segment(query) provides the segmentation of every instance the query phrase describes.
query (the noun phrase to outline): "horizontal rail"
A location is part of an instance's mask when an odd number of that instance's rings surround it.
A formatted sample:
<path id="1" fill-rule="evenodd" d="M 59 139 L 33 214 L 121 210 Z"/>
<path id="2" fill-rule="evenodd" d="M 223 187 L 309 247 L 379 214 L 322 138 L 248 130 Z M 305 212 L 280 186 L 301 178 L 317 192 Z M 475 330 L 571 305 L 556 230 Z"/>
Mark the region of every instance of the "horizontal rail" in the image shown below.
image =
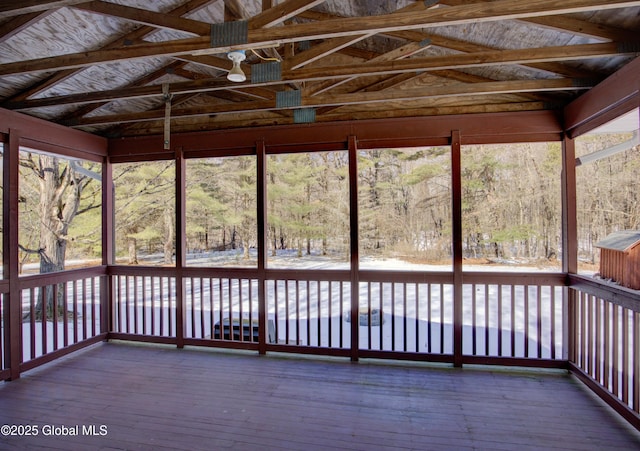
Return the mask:
<path id="1" fill-rule="evenodd" d="M 482 284 L 519 285 L 534 285 L 557 286 L 565 286 L 567 282 L 567 277 L 565 273 L 547 272 L 534 272 L 530 273 L 516 272 L 489 272 L 476 271 L 472 272 L 463 272 L 463 283 Z"/>
<path id="2" fill-rule="evenodd" d="M 450 272 L 435 272 L 397 271 L 361 270 L 359 273 L 359 280 L 362 282 L 385 282 L 389 281 L 405 283 L 432 283 L 453 284 L 453 274 Z"/>
<path id="3" fill-rule="evenodd" d="M 94 277 L 98 277 L 107 275 L 107 270 L 105 266 L 96 266 L 92 267 L 69 270 L 52 273 L 38 274 L 23 276 L 18 279 L 18 285 L 20 289 L 27 289 L 60 283 L 64 283 Z"/>
<path id="4" fill-rule="evenodd" d="M 37 367 L 53 361 L 71 353 L 82 349 L 105 340 L 107 337 L 107 333 L 102 333 L 95 336 L 79 342 L 69 345 L 65 347 L 41 356 L 27 362 L 21 363 L 20 368 L 21 372 L 28 371 Z"/>
<path id="5" fill-rule="evenodd" d="M 640 311 L 640 292 L 636 290 L 632 290 L 621 286 L 614 283 L 610 283 L 579 275 L 568 275 L 568 285 L 572 288 L 592 295 L 625 308 L 636 311 Z"/>

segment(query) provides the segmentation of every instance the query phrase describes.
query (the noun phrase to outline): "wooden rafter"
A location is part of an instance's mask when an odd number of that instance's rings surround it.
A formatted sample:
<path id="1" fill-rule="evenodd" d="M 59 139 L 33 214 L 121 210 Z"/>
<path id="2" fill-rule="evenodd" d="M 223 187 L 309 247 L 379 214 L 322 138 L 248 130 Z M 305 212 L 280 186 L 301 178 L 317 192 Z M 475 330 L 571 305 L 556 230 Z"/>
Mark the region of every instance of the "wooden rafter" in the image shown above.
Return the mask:
<path id="1" fill-rule="evenodd" d="M 23 0 L 19 1 L 11 0 L 0 1 L 0 19 L 38 12 L 40 12 L 80 3 L 84 0 Z"/>
<path id="2" fill-rule="evenodd" d="M 579 12 L 588 10 L 640 6 L 640 1 L 606 0 L 595 1 L 583 0 L 541 0 L 525 3 L 514 0 L 499 0 L 491 3 L 472 4 L 446 8 L 378 16 L 337 19 L 318 24 L 314 23 L 293 24 L 285 27 L 262 28 L 249 30 L 248 44 L 236 46 L 240 48 L 272 47 L 284 43 L 304 40 L 348 36 L 371 32 L 377 33 L 485 21 L 495 21 L 518 18 L 524 18 L 554 14 Z M 115 49 L 108 49 L 8 63 L 0 65 L 0 75 L 7 75 L 73 68 L 116 61 L 156 56 L 171 56 L 198 53 L 224 53 L 228 48 L 211 48 L 209 37 L 196 37 L 166 42 L 141 44 Z"/>
<path id="3" fill-rule="evenodd" d="M 48 10 L 41 12 L 34 12 L 13 17 L 0 25 L 0 43 L 10 38 L 35 23 L 39 21 L 53 12 L 53 10 Z"/>
<path id="4" fill-rule="evenodd" d="M 184 67 L 186 63 L 181 61 L 175 61 L 135 81 L 128 85 L 128 87 L 144 86 L 152 82 L 169 73 L 174 73 Z M 66 114 L 59 119 L 63 120 L 75 120 L 109 103 L 109 101 L 102 102 L 85 105 L 73 111 Z"/>
<path id="5" fill-rule="evenodd" d="M 95 20 L 97 32 L 104 30 L 105 16 L 114 17 L 123 34 L 102 36 L 90 31 L 102 47 L 44 58 L 16 60 L 16 56 L 0 65 L 0 76 L 10 95 L 0 99 L 0 107 L 53 118 L 56 122 L 111 136 L 125 136 L 162 132 L 164 123 L 160 77 L 172 73 L 171 83 L 165 84 L 172 96 L 171 131 L 293 123 L 295 108 L 314 108 L 316 121 L 343 120 L 466 113 L 552 109 L 560 108 L 637 55 L 640 43 L 633 17 L 640 7 L 640 0 L 493 0 L 460 0 L 416 1 L 394 12 L 392 3 L 381 5 L 386 12 L 370 11 L 352 1 L 346 1 L 338 16 L 336 4 L 325 4 L 324 0 L 221 0 L 182 0 L 170 11 L 159 11 L 157 6 L 103 0 L 60 2 L 50 1 L 0 2 L 0 45 L 17 46 L 14 55 L 30 54 L 19 48 L 36 33 L 51 29 L 49 39 L 55 40 L 55 24 L 63 18 L 88 29 Z M 238 47 L 282 60 L 275 79 L 253 82 L 251 73 L 259 59 L 250 52 L 241 66 L 249 81 L 233 84 L 225 76 L 232 64 L 225 53 Z M 244 19 L 248 26 L 248 40 L 242 44 L 212 46 L 211 23 Z M 85 68 L 116 62 L 123 70 L 100 88 L 99 76 L 89 87 L 84 76 L 73 78 Z M 491 35 L 492 21 L 509 28 L 510 36 L 524 36 L 522 45 L 505 43 L 506 36 Z M 300 89 L 301 102 L 283 106 L 279 92 Z M 466 25 L 483 22 L 486 26 L 472 28 L 480 33 L 465 33 Z M 161 29 L 172 31 L 159 41 L 152 34 Z M 625 7 L 634 14 L 626 17 L 621 12 L 605 10 Z M 175 38 L 175 32 L 186 33 L 187 38 Z M 205 7 L 197 16 L 192 12 Z M 136 70 L 146 67 L 144 75 Z M 594 12 L 580 16 L 576 12 Z M 26 80 L 20 85 L 12 80 Z"/>
<path id="6" fill-rule="evenodd" d="M 75 5 L 76 8 L 95 13 L 117 17 L 152 27 L 189 32 L 199 36 L 203 36 L 210 33 L 211 25 L 203 22 L 181 17 L 176 15 L 168 14 L 137 8 L 100 1 L 93 1 L 91 2 Z"/>
<path id="7" fill-rule="evenodd" d="M 284 68 L 293 70 L 299 68 L 314 62 L 363 40 L 375 35 L 377 31 L 372 31 L 358 35 L 353 35 L 329 39 L 306 50 L 288 59 L 284 63 Z M 424 2 L 416 2 L 391 14 L 405 13 L 415 11 L 423 11 L 426 7 Z M 337 19 L 337 16 L 333 16 L 332 19 Z M 307 11 L 300 13 L 304 15 Z"/>
<path id="8" fill-rule="evenodd" d="M 548 15 L 550 16 L 526 18 L 521 20 L 534 24 L 567 32 L 584 36 L 599 38 L 604 40 L 617 41 L 628 40 L 634 38 L 635 33 L 625 30 L 618 29 L 601 24 L 596 24 L 573 17 L 569 17 L 562 15 Z M 465 4 L 466 0 L 440 0 L 439 3 L 444 5 L 457 6 Z M 486 2 L 491 0 L 475 0 L 479 2 Z"/>
<path id="9" fill-rule="evenodd" d="M 432 71 L 459 68 L 477 67 L 504 64 L 521 64 L 536 61 L 547 61 L 605 57 L 621 53 L 616 43 L 601 43 L 570 46 L 548 47 L 537 49 L 529 49 L 481 52 L 470 54 L 462 54 L 377 62 L 373 64 L 357 64 L 337 66 L 330 68 L 304 68 L 293 71 L 283 71 L 283 81 L 266 82 L 259 84 L 255 83 L 251 86 L 265 86 L 286 83 L 293 80 L 297 82 L 389 74 L 414 73 L 418 71 Z M 97 92 L 76 94 L 15 102 L 4 102 L 1 107 L 12 109 L 23 109 L 77 103 L 86 103 L 127 98 L 157 96 L 162 94 L 158 86 L 134 87 Z M 216 78 L 171 84 L 171 93 L 181 93 L 203 91 L 211 91 L 241 86 L 240 84 L 229 82 L 225 79 Z"/>
<path id="10" fill-rule="evenodd" d="M 353 105 L 369 103 L 377 103 L 389 101 L 410 101 L 421 99 L 443 97 L 498 94 L 520 92 L 584 90 L 592 86 L 573 80 L 565 79 L 493 82 L 469 84 L 463 83 L 452 85 L 420 88 L 407 90 L 392 90 L 335 95 L 325 95 L 302 99 L 302 107 L 318 107 L 340 105 Z M 172 118 L 216 114 L 229 114 L 243 112 L 269 111 L 278 109 L 274 101 L 254 101 L 250 102 L 189 107 L 172 111 Z M 162 119 L 164 113 L 160 111 L 147 111 L 138 113 L 129 113 L 87 118 L 68 122 L 65 125 L 74 126 L 99 125 Z"/>
<path id="11" fill-rule="evenodd" d="M 51 88 L 57 84 L 77 74 L 82 69 L 67 69 L 55 73 L 43 80 L 13 96 L 8 100 L 14 100 L 18 101 L 27 99 Z M 116 48 L 120 48 L 124 42 L 139 42 L 147 35 L 157 29 L 147 26 L 143 26 L 125 35 L 110 40 L 102 49 Z M 183 15 L 190 11 L 199 9 L 213 0 L 191 0 L 167 13 L 170 15 Z"/>
<path id="12" fill-rule="evenodd" d="M 272 27 L 283 23 L 287 20 L 298 15 L 303 12 L 315 6 L 324 2 L 326 0 L 287 0 L 272 7 L 264 9 L 262 13 L 254 17 L 249 20 L 249 28 L 254 29 Z"/>
<path id="13" fill-rule="evenodd" d="M 317 122 L 328 122 L 353 121 L 371 119 L 388 119 L 410 117 L 488 113 L 516 113 L 530 111 L 543 110 L 546 106 L 541 102 L 499 103 L 492 103 L 484 96 L 481 100 L 472 101 L 453 106 L 431 106 L 409 107 L 405 109 L 398 109 L 378 108 L 373 111 L 359 112 L 350 111 L 345 113 L 339 112 L 317 117 Z M 215 121 L 207 120 L 205 116 L 196 119 L 192 118 L 185 122 L 172 125 L 172 130 L 176 133 L 187 132 L 200 129 L 230 129 L 250 126 L 254 127 L 291 124 L 293 122 L 291 118 L 279 117 L 253 118 L 249 121 L 241 117 L 231 115 L 217 116 Z M 135 124 L 135 127 L 127 128 L 126 136 L 139 136 L 160 134 L 161 130 L 158 122 L 147 121 Z M 115 132 L 112 136 L 122 136 Z M 201 119 L 203 122 L 194 122 Z"/>
<path id="14" fill-rule="evenodd" d="M 382 62 L 387 62 L 406 58 L 419 52 L 425 49 L 428 44 L 425 40 L 421 42 L 412 42 L 381 55 L 376 56 L 363 64 L 372 65 Z M 308 95 L 316 95 L 327 91 L 341 85 L 344 90 L 345 85 L 355 80 L 357 76 L 346 78 L 344 78 L 337 81 L 328 81 L 315 86 L 310 87 L 306 91 Z"/>
<path id="15" fill-rule="evenodd" d="M 452 50 L 458 52 L 473 53 L 499 49 L 451 38 L 416 30 L 401 30 L 384 34 L 393 38 L 416 42 L 423 42 L 428 40 L 432 45 Z M 543 63 L 526 63 L 527 66 L 533 68 L 564 76 L 571 77 L 590 76 L 585 69 L 579 71 L 560 62 L 547 62 Z M 301 16 L 307 19 L 321 21 L 341 18 L 343 17 L 315 11 L 305 11 Z M 359 56 L 354 54 L 358 50 L 351 48 L 346 48 L 341 52 L 365 59 L 371 59 L 372 56 L 363 55 Z M 623 36 L 632 41 L 638 40 L 636 37 L 631 38 L 629 33 L 623 33 L 621 31 L 618 35 Z M 545 21 L 546 17 L 530 19 Z M 623 40 L 613 40 L 620 43 Z M 565 18 L 567 16 L 555 16 Z M 598 74 L 591 74 L 592 77 Z"/>

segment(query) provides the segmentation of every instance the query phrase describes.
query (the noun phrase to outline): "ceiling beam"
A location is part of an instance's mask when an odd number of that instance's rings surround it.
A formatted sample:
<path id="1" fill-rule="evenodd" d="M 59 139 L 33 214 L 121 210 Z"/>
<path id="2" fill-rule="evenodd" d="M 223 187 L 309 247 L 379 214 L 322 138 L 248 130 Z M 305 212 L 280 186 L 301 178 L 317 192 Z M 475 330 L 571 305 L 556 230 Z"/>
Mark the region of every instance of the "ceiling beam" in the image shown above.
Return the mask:
<path id="1" fill-rule="evenodd" d="M 576 99 L 564 108 L 565 129 L 570 131 L 570 136 L 575 137 L 589 131 L 595 127 L 614 119 L 620 114 L 627 111 L 622 112 L 617 109 L 622 106 L 624 111 L 636 108 L 640 105 L 640 65 L 640 57 L 638 57 L 605 79 L 592 90 Z"/>
<path id="2" fill-rule="evenodd" d="M 27 99 L 32 96 L 36 95 L 77 74 L 82 68 L 77 69 L 69 69 L 60 71 L 16 94 L 9 99 L 18 101 Z M 126 34 L 108 43 L 103 49 L 112 48 L 118 48 L 127 42 L 139 42 L 147 35 L 155 31 L 154 27 L 143 26 Z M 169 12 L 168 14 L 180 16 L 199 9 L 214 1 L 212 0 L 190 0 Z"/>
<path id="3" fill-rule="evenodd" d="M 524 64 L 535 61 L 570 60 L 603 57 L 620 54 L 616 43 L 581 44 L 580 45 L 510 50 L 494 50 L 469 54 L 460 54 L 389 61 L 380 61 L 373 64 L 356 64 L 330 67 L 306 68 L 283 72 L 283 81 L 248 84 L 231 83 L 224 78 L 205 79 L 187 82 L 173 83 L 169 86 L 172 93 L 181 93 L 212 91 L 220 89 L 238 88 L 242 86 L 264 86 L 287 83 L 293 81 L 298 82 L 345 78 L 356 76 L 366 76 L 408 73 L 487 66 L 503 64 Z M 126 88 L 96 92 L 83 93 L 13 102 L 11 101 L 0 104 L 4 109 L 22 109 L 78 103 L 87 103 L 128 98 L 156 96 L 162 95 L 161 86 L 146 86 L 137 88 Z"/>
<path id="4" fill-rule="evenodd" d="M 182 61 L 175 61 L 167 65 L 146 75 L 139 78 L 128 85 L 128 87 L 133 87 L 146 85 L 168 74 L 177 72 L 184 67 L 187 63 Z M 64 114 L 59 120 L 71 120 L 83 117 L 85 115 L 109 103 L 109 101 L 103 101 L 105 102 L 94 103 L 85 105 L 73 111 Z"/>
<path id="5" fill-rule="evenodd" d="M 166 14 L 158 12 L 111 3 L 100 1 L 93 1 L 91 2 L 75 5 L 76 8 L 94 13 L 121 18 L 144 25 L 158 28 L 188 32 L 200 36 L 208 35 L 211 29 L 211 25 L 203 22 L 186 18 L 171 14 Z"/>
<path id="6" fill-rule="evenodd" d="M 428 47 L 428 41 L 424 41 L 422 42 L 411 42 L 381 55 L 379 55 L 363 63 L 366 65 L 373 65 L 377 63 L 403 59 L 422 51 Z M 332 81 L 332 80 L 319 84 L 319 86 L 311 86 L 305 91 L 310 95 L 316 95 L 330 90 L 338 86 L 342 86 L 344 90 L 346 84 L 351 82 L 358 78 L 357 76 L 341 79 L 337 81 Z M 416 74 L 411 74 L 412 78 Z M 350 86 L 346 86 L 348 90 Z M 393 76 L 399 76 L 397 74 Z"/>
<path id="7" fill-rule="evenodd" d="M 428 116 L 440 116 L 463 115 L 490 113 L 523 113 L 543 110 L 546 105 L 542 102 L 503 103 L 489 103 L 485 97 L 480 102 L 476 101 L 471 103 L 452 106 L 443 106 L 412 108 L 391 110 L 386 109 L 373 112 L 353 112 L 329 115 L 315 118 L 317 123 L 346 121 L 350 123 L 370 120 L 402 118 L 405 125 L 408 117 L 413 119 Z M 275 125 L 290 125 L 294 123 L 292 116 L 256 118 L 249 120 L 225 115 L 199 124 L 202 130 L 224 130 L 227 134 L 230 129 L 252 127 L 271 127 Z M 128 137 L 158 135 L 162 136 L 164 125 L 161 121 L 139 123 L 132 127 L 125 130 L 119 130 L 112 135 L 115 137 Z M 193 119 L 187 124 L 172 124 L 172 133 L 188 133 L 194 131 Z M 473 118 L 486 124 L 487 119 Z M 419 139 L 424 146 L 424 136 Z"/>
<path id="8" fill-rule="evenodd" d="M 606 57 L 624 54 L 634 54 L 632 47 L 626 53 L 617 43 L 601 43 L 599 44 L 583 44 L 552 47 L 532 48 L 508 50 L 489 50 L 481 52 L 457 54 L 389 61 L 381 61 L 374 64 L 362 64 L 335 66 L 328 68 L 304 68 L 291 72 L 291 78 L 310 79 L 322 73 L 324 78 L 371 75 L 377 75 L 429 70 L 455 69 L 477 67 L 485 67 L 508 64 L 523 64 L 548 61 L 567 61 L 579 59 Z"/>
<path id="9" fill-rule="evenodd" d="M 327 0 L 286 0 L 276 5 L 266 9 L 261 13 L 249 20 L 249 28 L 252 29 L 273 27 L 282 23 L 289 19 L 298 15 L 303 12 L 320 4 L 325 2 Z"/>
<path id="10" fill-rule="evenodd" d="M 285 70 L 294 70 L 299 68 L 335 53 L 344 48 L 348 47 L 369 37 L 374 35 L 376 33 L 368 33 L 359 35 L 342 37 L 329 39 L 315 45 L 310 48 L 283 61 L 283 66 Z"/>
<path id="11" fill-rule="evenodd" d="M 497 48 L 493 48 L 475 43 L 442 36 L 432 33 L 428 33 L 416 30 L 402 30 L 382 34 L 394 38 L 416 42 L 421 42 L 428 39 L 435 46 L 441 47 L 465 53 L 480 52 L 490 50 L 500 50 Z M 561 63 L 551 62 L 545 63 L 531 63 L 526 65 L 530 67 L 568 77 L 580 77 L 589 76 L 589 71 L 586 69 L 577 69 Z M 345 17 L 314 11 L 306 11 L 300 16 L 307 19 L 321 21 Z M 353 48 L 346 48 L 341 50 L 342 53 L 347 53 L 357 57 Z M 630 42 L 637 41 L 638 37 L 634 35 L 631 38 L 627 32 L 625 35 Z M 558 17 L 570 19 L 568 16 L 555 16 Z M 616 39 L 615 42 L 625 42 L 621 39 Z M 362 58 L 367 59 L 373 58 L 363 55 Z M 598 74 L 590 74 L 595 77 Z"/>
<path id="12" fill-rule="evenodd" d="M 490 3 L 470 4 L 446 8 L 428 9 L 424 11 L 401 13 L 377 16 L 346 18 L 317 23 L 292 24 L 285 27 L 262 28 L 249 30 L 247 44 L 239 45 L 233 48 L 256 48 L 273 47 L 285 43 L 313 39 L 322 39 L 360 34 L 370 32 L 380 33 L 401 30 L 469 23 L 494 21 L 604 9 L 640 6 L 640 0 L 532 0 L 526 3 L 516 0 L 498 0 Z M 117 49 L 98 50 L 38 59 L 0 64 L 0 75 L 7 75 L 64 69 L 138 58 L 200 53 L 225 53 L 230 47 L 210 48 L 210 37 L 198 37 L 165 42 L 134 45 Z"/>
<path id="13" fill-rule="evenodd" d="M 59 0 L 55 1 L 49 0 L 23 0 L 19 1 L 13 0 L 0 0 L 0 19 L 22 15 L 36 12 L 40 12 L 81 3 L 87 0 Z"/>
<path id="14" fill-rule="evenodd" d="M 46 10 L 48 11 L 30 13 L 17 16 L 10 19 L 0 25 L 0 44 L 35 23 L 46 17 L 54 11 L 52 10 Z"/>
<path id="15" fill-rule="evenodd" d="M 286 59 L 283 64 L 284 68 L 292 70 L 299 68 L 316 61 L 341 50 L 376 34 L 376 32 L 365 33 L 365 34 L 328 39 L 318 44 L 314 45 L 309 49 L 299 53 L 290 58 Z M 390 14 L 397 14 L 403 12 L 408 12 L 422 10 L 426 8 L 424 2 L 415 2 Z M 303 14 L 307 14 L 306 10 Z M 332 18 L 338 18 L 337 16 Z"/>
<path id="16" fill-rule="evenodd" d="M 593 37 L 611 41 L 617 41 L 633 39 L 635 34 L 634 31 L 619 29 L 607 26 L 607 25 L 590 22 L 571 17 L 556 15 L 528 18 L 521 21 L 523 21 L 549 28 L 589 37 Z M 441 0 L 438 2 L 444 5 L 455 6 L 465 4 L 468 0 Z M 492 0 L 474 0 L 478 2 L 487 2 Z"/>
<path id="17" fill-rule="evenodd" d="M 302 99 L 301 108 L 341 105 L 352 105 L 393 101 L 411 101 L 419 99 L 459 96 L 481 95 L 545 91 L 564 91 L 587 90 L 590 86 L 584 83 L 569 79 L 505 81 L 470 84 L 460 83 L 445 86 L 427 87 L 403 90 L 390 90 L 374 92 L 365 92 L 349 94 L 316 96 Z M 187 117 L 215 114 L 232 114 L 242 112 L 272 111 L 286 109 L 292 109 L 294 107 L 277 108 L 275 101 L 253 101 L 251 102 L 215 105 L 198 106 L 172 110 L 172 118 Z M 92 125 L 105 125 L 119 123 L 158 120 L 164 118 L 164 111 L 146 111 L 137 113 L 128 113 L 104 116 L 96 116 L 67 122 L 63 124 L 74 127 Z"/>

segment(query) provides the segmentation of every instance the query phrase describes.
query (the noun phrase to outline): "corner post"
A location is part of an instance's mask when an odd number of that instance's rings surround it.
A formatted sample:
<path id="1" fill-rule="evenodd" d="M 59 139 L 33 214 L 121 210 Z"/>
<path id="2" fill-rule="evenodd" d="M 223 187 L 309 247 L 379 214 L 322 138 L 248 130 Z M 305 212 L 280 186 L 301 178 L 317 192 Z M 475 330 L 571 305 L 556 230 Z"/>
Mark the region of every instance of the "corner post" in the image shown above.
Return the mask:
<path id="1" fill-rule="evenodd" d="M 562 271 L 567 275 L 567 285 L 571 274 L 576 274 L 578 269 L 577 257 L 578 249 L 577 226 L 577 182 L 576 173 L 575 140 L 564 135 L 562 143 L 562 173 L 561 177 L 562 201 Z M 565 313 L 563 320 L 563 342 L 568 344 L 563 351 L 563 358 L 575 362 L 576 324 L 575 317 L 576 293 L 567 286 L 564 291 L 563 309 Z"/>
<path id="2" fill-rule="evenodd" d="M 107 156 L 102 166 L 102 264 L 105 268 L 104 282 L 100 284 L 101 290 L 101 321 L 100 323 L 101 333 L 107 333 L 107 339 L 109 333 L 113 332 L 112 313 L 114 308 L 113 283 L 113 279 L 108 268 L 114 264 L 115 248 L 114 194 L 113 173 L 113 168 L 109 158 Z"/>

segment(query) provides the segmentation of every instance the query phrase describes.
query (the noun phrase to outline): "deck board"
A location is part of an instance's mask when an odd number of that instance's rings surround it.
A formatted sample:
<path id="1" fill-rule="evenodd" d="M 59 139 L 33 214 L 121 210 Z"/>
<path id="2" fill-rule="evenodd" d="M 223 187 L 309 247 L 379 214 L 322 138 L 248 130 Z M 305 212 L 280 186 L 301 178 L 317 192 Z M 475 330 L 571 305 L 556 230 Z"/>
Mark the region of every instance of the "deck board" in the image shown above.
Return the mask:
<path id="1" fill-rule="evenodd" d="M 40 433 L 37 437 L 0 437 L 0 449 L 188 449 L 192 450 L 239 449 L 364 449 L 492 449 L 496 450 L 571 449 L 640 449 L 640 433 L 623 421 L 572 376 L 560 371 L 513 370 L 467 367 L 460 369 L 430 365 L 365 361 L 355 364 L 339 359 L 297 358 L 272 354 L 261 357 L 253 354 L 118 343 L 103 343 L 22 375 L 21 379 L 0 385 L 0 424 L 38 425 Z M 43 425 L 70 426 L 106 425 L 107 436 L 43 436 Z"/>

